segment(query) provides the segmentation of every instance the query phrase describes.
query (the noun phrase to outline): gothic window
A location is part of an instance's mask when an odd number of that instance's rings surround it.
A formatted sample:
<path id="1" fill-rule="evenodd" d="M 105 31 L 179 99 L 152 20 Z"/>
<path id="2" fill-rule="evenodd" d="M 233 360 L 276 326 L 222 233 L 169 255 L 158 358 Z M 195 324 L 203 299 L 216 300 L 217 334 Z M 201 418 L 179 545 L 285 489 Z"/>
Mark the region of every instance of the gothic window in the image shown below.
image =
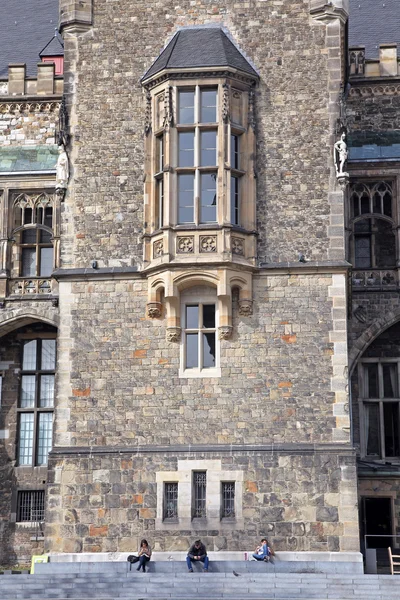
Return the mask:
<path id="1" fill-rule="evenodd" d="M 367 359 L 361 363 L 360 368 L 361 411 L 363 426 L 363 455 L 378 458 L 400 457 L 400 416 L 399 367 L 400 359 L 388 359 Z"/>
<path id="2" fill-rule="evenodd" d="M 395 211 L 393 196 L 393 183 L 384 181 L 370 182 L 352 184 L 350 190 L 350 216 L 352 225 L 351 256 L 353 266 L 358 269 L 394 268 L 396 263 Z"/>
<path id="3" fill-rule="evenodd" d="M 48 339 L 39 338 L 23 341 L 21 378 L 18 409 L 18 462 L 19 466 L 28 465 L 46 465 L 48 454 L 52 446 L 52 436 L 54 401 L 54 391 L 56 348 L 56 341 L 53 337 Z"/>
<path id="4" fill-rule="evenodd" d="M 30 278 L 41 277 L 50 277 L 54 269 L 54 251 L 53 247 L 54 227 L 54 208 L 52 199 L 45 193 L 35 195 L 21 194 L 14 199 L 12 210 L 12 229 L 11 236 L 14 242 L 11 272 L 14 277 Z"/>

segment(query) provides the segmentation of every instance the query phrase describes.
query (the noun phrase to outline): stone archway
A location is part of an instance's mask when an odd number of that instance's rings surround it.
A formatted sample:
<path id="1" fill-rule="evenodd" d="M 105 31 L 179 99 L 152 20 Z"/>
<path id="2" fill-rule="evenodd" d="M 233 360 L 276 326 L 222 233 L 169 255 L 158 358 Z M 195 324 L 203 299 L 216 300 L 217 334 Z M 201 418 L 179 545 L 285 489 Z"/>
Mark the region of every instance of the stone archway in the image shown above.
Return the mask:
<path id="1" fill-rule="evenodd" d="M 43 322 L 58 328 L 59 324 L 58 313 L 58 309 L 54 307 L 44 306 L 34 307 L 30 306 L 25 308 L 21 307 L 5 311 L 2 315 L 0 312 L 0 338 L 6 335 L 12 331 L 21 327 L 37 322 Z"/>
<path id="2" fill-rule="evenodd" d="M 389 328 L 400 320 L 400 307 L 397 310 L 388 312 L 369 326 L 367 330 L 356 340 L 348 356 L 349 373 L 351 374 L 357 364 L 358 361 L 373 341 L 387 329 Z"/>

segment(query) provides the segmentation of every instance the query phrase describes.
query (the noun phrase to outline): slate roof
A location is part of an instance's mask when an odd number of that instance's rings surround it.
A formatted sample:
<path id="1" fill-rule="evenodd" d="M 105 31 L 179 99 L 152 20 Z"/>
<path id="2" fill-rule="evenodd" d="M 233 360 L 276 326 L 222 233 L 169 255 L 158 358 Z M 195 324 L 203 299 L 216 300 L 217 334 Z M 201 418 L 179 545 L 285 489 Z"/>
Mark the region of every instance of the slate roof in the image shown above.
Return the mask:
<path id="1" fill-rule="evenodd" d="M 58 18 L 59 4 L 58 0 L 0 0 L 0 79 L 6 79 L 8 75 L 8 63 L 27 63 L 27 76 L 37 76 L 37 64 L 40 60 L 39 54 L 53 37 L 55 29 L 58 25 Z"/>
<path id="2" fill-rule="evenodd" d="M 371 59 L 379 57 L 379 45 L 386 43 L 397 43 L 400 50 L 400 0 L 350 0 L 349 37 L 349 46 L 365 45 L 366 49 L 366 57 Z"/>
<path id="3" fill-rule="evenodd" d="M 249 62 L 221 28 L 217 27 L 188 27 L 178 31 L 141 80 L 144 81 L 165 69 L 213 67 L 231 67 L 242 71 L 253 76 L 258 77 L 257 73 Z"/>
<path id="4" fill-rule="evenodd" d="M 35 171 L 39 172 L 46 171 L 55 171 L 58 157 L 58 145 L 41 145 L 39 146 L 8 146 L 0 147 L 0 174 L 5 173 L 11 173 Z"/>

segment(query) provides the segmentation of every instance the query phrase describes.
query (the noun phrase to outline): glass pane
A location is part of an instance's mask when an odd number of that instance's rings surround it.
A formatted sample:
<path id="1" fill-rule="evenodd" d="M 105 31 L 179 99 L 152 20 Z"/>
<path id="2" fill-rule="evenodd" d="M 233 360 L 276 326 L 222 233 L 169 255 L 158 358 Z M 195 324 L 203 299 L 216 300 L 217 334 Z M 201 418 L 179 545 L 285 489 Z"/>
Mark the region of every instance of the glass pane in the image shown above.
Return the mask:
<path id="1" fill-rule="evenodd" d="M 216 174 L 201 174 L 201 210 L 200 219 L 202 223 L 212 222 L 216 222 L 216 211 L 217 207 L 216 190 Z"/>
<path id="2" fill-rule="evenodd" d="M 366 446 L 366 454 L 370 456 L 373 455 L 380 456 L 379 439 L 379 403 L 365 403 L 364 406 L 365 424 Z"/>
<path id="3" fill-rule="evenodd" d="M 396 263 L 396 245 L 394 232 L 391 224 L 381 219 L 376 219 L 375 224 L 375 242 L 374 246 L 375 264 L 376 267 L 385 268 L 395 267 Z"/>
<path id="4" fill-rule="evenodd" d="M 52 228 L 52 214 L 53 212 L 51 207 L 47 207 L 45 208 L 45 212 L 44 225 L 45 225 L 51 228 Z"/>
<path id="5" fill-rule="evenodd" d="M 215 123 L 217 120 L 216 110 L 217 96 L 217 90 L 201 90 L 201 102 L 200 121 L 203 123 Z"/>
<path id="6" fill-rule="evenodd" d="M 215 305 L 213 304 L 211 305 L 204 305 L 203 308 L 203 327 L 206 328 L 215 328 Z"/>
<path id="7" fill-rule="evenodd" d="M 181 223 L 194 222 L 194 175 L 178 175 L 178 222 Z"/>
<path id="8" fill-rule="evenodd" d="M 194 123 L 194 91 L 180 91 L 178 100 L 179 104 L 178 115 L 178 124 L 185 124 Z"/>
<path id="9" fill-rule="evenodd" d="M 38 442 L 37 464 L 42 465 L 47 464 L 48 454 L 51 449 L 52 445 L 52 433 L 53 413 L 40 413 L 39 415 Z"/>
<path id="10" fill-rule="evenodd" d="M 42 375 L 40 378 L 40 391 L 39 406 L 45 408 L 54 406 L 54 382 L 55 378 L 54 375 Z"/>
<path id="11" fill-rule="evenodd" d="M 30 375 L 28 376 L 24 375 L 21 379 L 21 383 L 20 404 L 21 408 L 33 408 L 35 404 L 35 392 L 36 380 L 35 375 Z"/>
<path id="12" fill-rule="evenodd" d="M 194 166 L 194 132 L 182 132 L 178 134 L 178 143 L 179 149 L 178 166 L 181 167 L 190 167 Z"/>
<path id="13" fill-rule="evenodd" d="M 27 244 L 32 243 L 36 243 L 37 231 L 36 229 L 27 229 L 29 230 L 24 230 L 22 233 L 22 243 Z"/>
<path id="14" fill-rule="evenodd" d="M 235 169 L 239 169 L 239 137 L 235 135 L 231 135 L 231 167 Z"/>
<path id="15" fill-rule="evenodd" d="M 41 364 L 41 370 L 55 370 L 56 348 L 56 339 L 44 339 L 42 341 Z"/>
<path id="16" fill-rule="evenodd" d="M 385 456 L 389 457 L 400 456 L 399 431 L 399 404 L 396 402 L 383 402 L 384 420 L 385 448 Z"/>
<path id="17" fill-rule="evenodd" d="M 365 214 L 370 213 L 370 199 L 368 195 L 367 194 L 363 194 L 361 198 L 361 214 Z"/>
<path id="18" fill-rule="evenodd" d="M 386 398 L 391 398 L 398 397 L 398 383 L 397 364 L 393 363 L 392 363 L 382 365 L 383 377 L 383 389 L 384 387 L 383 396 Z"/>
<path id="19" fill-rule="evenodd" d="M 386 193 L 383 198 L 383 200 L 384 214 L 390 217 L 392 216 L 392 198 L 390 193 Z"/>
<path id="20" fill-rule="evenodd" d="M 53 248 L 41 248 L 40 253 L 40 276 L 45 277 L 49 277 L 53 271 Z"/>
<path id="21" fill-rule="evenodd" d="M 187 368 L 198 368 L 198 333 L 187 333 L 186 336 L 186 359 L 185 363 Z"/>
<path id="22" fill-rule="evenodd" d="M 22 266 L 21 273 L 22 277 L 34 277 L 36 274 L 36 248 L 22 248 Z"/>
<path id="23" fill-rule="evenodd" d="M 215 367 L 215 339 L 216 335 L 214 331 L 213 333 L 203 333 L 203 368 L 210 368 Z"/>
<path id="24" fill-rule="evenodd" d="M 25 208 L 24 213 L 24 224 L 32 224 L 33 222 L 33 212 L 32 208 Z"/>
<path id="25" fill-rule="evenodd" d="M 357 236 L 355 239 L 355 268 L 371 268 L 371 237 Z"/>
<path id="26" fill-rule="evenodd" d="M 156 159 L 156 172 L 158 172 L 159 173 L 163 171 L 164 163 L 164 149 L 163 136 L 156 138 L 156 150 L 157 154 Z"/>
<path id="27" fill-rule="evenodd" d="M 33 413 L 23 413 L 20 415 L 19 426 L 19 440 L 18 461 L 19 465 L 32 465 L 33 438 L 34 418 Z"/>
<path id="28" fill-rule="evenodd" d="M 369 364 L 365 366 L 365 371 L 367 379 L 367 383 L 366 396 L 364 397 L 371 398 L 379 398 L 378 375 L 378 364 Z"/>
<path id="29" fill-rule="evenodd" d="M 232 176 L 231 179 L 231 223 L 235 225 L 239 225 L 239 181 L 237 177 Z"/>
<path id="30" fill-rule="evenodd" d="M 189 305 L 187 306 L 186 307 L 186 329 L 198 329 L 199 325 L 199 309 L 198 305 Z"/>
<path id="31" fill-rule="evenodd" d="M 22 353 L 22 371 L 36 371 L 36 358 L 37 340 L 32 340 L 29 342 L 24 342 L 24 345 Z"/>
<path id="32" fill-rule="evenodd" d="M 157 228 L 161 228 L 163 224 L 163 213 L 164 191 L 164 184 L 163 179 L 159 179 L 156 183 L 156 213 L 155 218 L 156 222 L 155 224 Z"/>
<path id="33" fill-rule="evenodd" d="M 53 234 L 44 230 L 40 230 L 40 242 L 43 243 L 47 243 L 51 242 L 52 235 Z"/>
<path id="34" fill-rule="evenodd" d="M 217 153 L 216 149 L 217 141 L 217 135 L 215 131 L 204 131 L 200 133 L 201 151 L 201 166 L 215 166 L 217 163 Z"/>
<path id="35" fill-rule="evenodd" d="M 357 194 L 354 194 L 352 199 L 353 207 L 353 216 L 355 217 L 359 216 L 360 212 L 359 205 L 359 198 Z"/>
<path id="36" fill-rule="evenodd" d="M 379 193 L 375 193 L 373 197 L 373 212 L 376 213 L 381 213 L 381 197 Z"/>

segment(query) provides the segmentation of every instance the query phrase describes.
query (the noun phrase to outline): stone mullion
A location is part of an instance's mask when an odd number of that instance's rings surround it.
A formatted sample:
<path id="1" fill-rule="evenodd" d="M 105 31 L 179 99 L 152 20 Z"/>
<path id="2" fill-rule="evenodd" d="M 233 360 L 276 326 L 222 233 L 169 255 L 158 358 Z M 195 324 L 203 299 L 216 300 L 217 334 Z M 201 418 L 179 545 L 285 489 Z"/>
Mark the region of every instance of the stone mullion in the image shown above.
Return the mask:
<path id="1" fill-rule="evenodd" d="M 217 189 L 217 221 L 220 226 L 226 222 L 226 216 L 228 212 L 227 206 L 229 206 L 228 192 L 229 188 L 226 184 L 226 176 L 224 166 L 224 159 L 226 155 L 227 140 L 224 134 L 223 105 L 223 87 L 220 83 L 218 87 L 218 113 L 217 118 L 218 122 L 217 141 Z"/>

